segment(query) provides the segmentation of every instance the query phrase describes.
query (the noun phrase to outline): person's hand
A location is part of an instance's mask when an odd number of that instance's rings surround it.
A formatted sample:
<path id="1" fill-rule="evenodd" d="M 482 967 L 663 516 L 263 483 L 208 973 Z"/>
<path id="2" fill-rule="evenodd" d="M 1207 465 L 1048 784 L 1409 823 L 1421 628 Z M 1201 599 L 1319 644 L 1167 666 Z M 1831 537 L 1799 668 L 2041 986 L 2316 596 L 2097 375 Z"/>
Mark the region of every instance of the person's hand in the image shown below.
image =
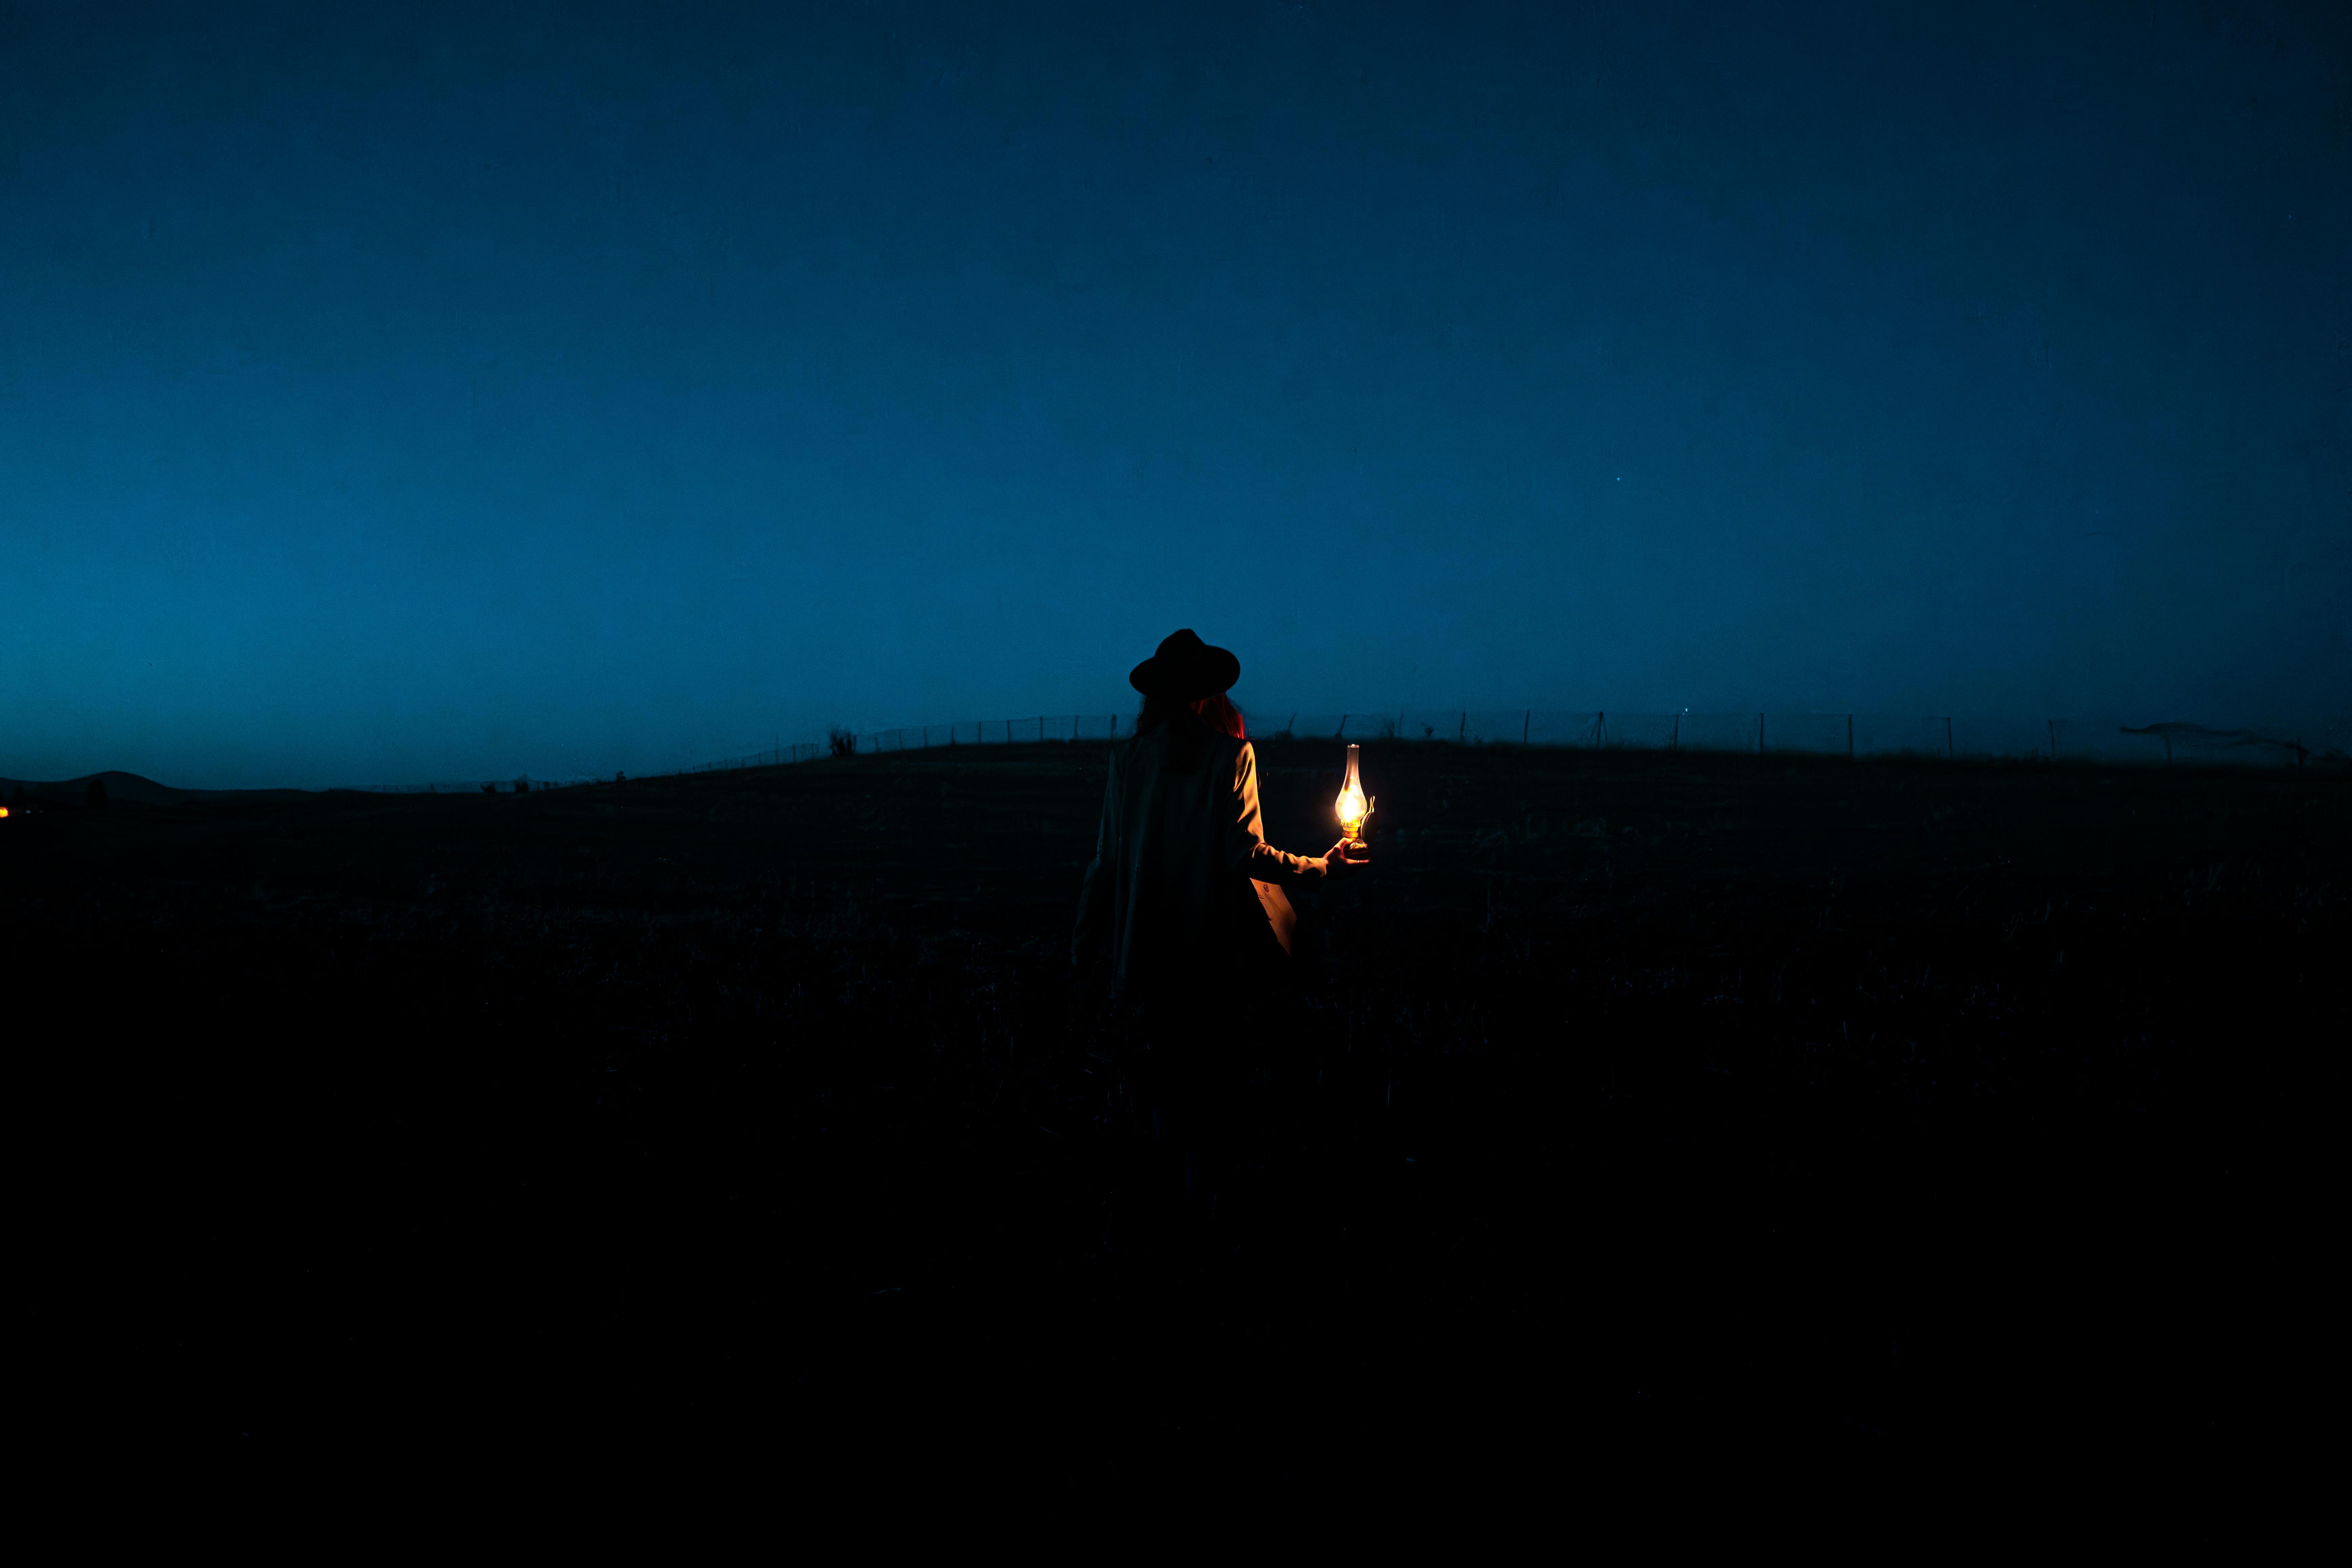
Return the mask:
<path id="1" fill-rule="evenodd" d="M 1343 837 L 1328 852 L 1323 860 L 1327 878 L 1340 876 L 1351 869 L 1360 869 L 1370 866 L 1368 845 Z M 1351 850 L 1356 852 L 1357 858 L 1349 858 Z"/>

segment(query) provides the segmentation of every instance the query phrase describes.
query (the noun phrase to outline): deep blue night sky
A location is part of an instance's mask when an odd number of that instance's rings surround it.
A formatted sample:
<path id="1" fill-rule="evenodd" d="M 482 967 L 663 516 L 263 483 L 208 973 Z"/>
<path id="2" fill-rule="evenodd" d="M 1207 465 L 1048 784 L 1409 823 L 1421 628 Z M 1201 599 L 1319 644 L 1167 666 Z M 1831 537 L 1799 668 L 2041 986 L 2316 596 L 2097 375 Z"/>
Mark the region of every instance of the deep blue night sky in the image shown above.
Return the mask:
<path id="1" fill-rule="evenodd" d="M 2352 7 L 2234 5 L 1689 7 L 1214 5 L 450 6 L 15 5 L 0 13 L 0 776 L 61 777 L 116 766 L 195 786 L 641 772 L 853 726 L 1132 707 L 1125 671 L 1179 625 L 1240 653 L 1244 708 L 1505 707 L 2096 713 L 2238 723 L 2352 707 Z"/>

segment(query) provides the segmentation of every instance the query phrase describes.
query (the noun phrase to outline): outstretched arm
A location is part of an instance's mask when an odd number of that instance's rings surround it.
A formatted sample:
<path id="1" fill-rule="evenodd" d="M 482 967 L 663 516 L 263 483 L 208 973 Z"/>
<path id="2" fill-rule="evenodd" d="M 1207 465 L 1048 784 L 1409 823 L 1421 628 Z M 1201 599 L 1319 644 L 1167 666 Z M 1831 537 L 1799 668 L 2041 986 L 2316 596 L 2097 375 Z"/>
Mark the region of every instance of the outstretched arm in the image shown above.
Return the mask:
<path id="1" fill-rule="evenodd" d="M 1273 847 L 1264 837 L 1253 747 L 1244 742 L 1236 759 L 1230 807 L 1232 815 L 1226 836 L 1226 859 L 1230 868 L 1259 882 L 1296 885 L 1318 882 L 1370 862 L 1365 858 L 1349 859 L 1344 838 L 1322 856 L 1313 858 L 1288 854 Z"/>

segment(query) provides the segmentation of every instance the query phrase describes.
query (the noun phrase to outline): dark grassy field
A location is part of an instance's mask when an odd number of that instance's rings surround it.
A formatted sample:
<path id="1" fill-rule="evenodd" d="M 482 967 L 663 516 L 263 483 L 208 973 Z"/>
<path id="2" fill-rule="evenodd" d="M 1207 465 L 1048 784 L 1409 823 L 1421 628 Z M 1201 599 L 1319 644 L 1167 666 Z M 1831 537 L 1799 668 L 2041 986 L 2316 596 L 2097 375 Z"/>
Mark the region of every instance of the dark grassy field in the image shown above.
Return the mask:
<path id="1" fill-rule="evenodd" d="M 810 1442 L 855 1468 L 1013 1467 L 1041 1484 L 1481 1474 L 1543 1486 L 1598 1454 L 1635 1462 L 1974 1458 L 2025 1468 L 2272 1444 L 2319 1387 L 2315 1303 L 2329 1175 L 2324 1069 L 2351 1036 L 2352 789 L 2337 775 L 1582 753 L 1386 744 L 1364 752 L 1381 829 L 1373 872 L 1301 900 L 1298 1005 L 1250 1020 L 1265 1065 L 1244 1109 L 1253 1137 L 1207 1217 L 1164 1213 L 1127 1091 L 1124 1035 L 1066 956 L 1107 757 L 1100 746 L 961 749 L 498 797 L 358 795 L 55 809 L 0 824 L 0 928 L 28 1064 L 62 1087 L 19 1109 L 61 1133 L 32 1195 L 84 1251 L 46 1300 L 107 1326 L 109 1408 L 157 1441 L 298 1449 L 395 1432 L 451 1445 L 720 1443 L 748 1465 Z M 1270 835 L 1288 848 L 1326 847 L 1338 745 L 1262 744 Z"/>

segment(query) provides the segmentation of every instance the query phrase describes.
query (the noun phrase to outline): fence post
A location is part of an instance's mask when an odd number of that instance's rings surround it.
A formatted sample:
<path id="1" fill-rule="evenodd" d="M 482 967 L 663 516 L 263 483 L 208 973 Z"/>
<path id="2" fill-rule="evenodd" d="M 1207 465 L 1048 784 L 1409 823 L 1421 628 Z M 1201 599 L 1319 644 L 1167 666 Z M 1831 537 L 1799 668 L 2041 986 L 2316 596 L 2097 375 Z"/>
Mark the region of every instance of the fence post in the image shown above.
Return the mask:
<path id="1" fill-rule="evenodd" d="M 1343 712 L 1337 734 L 1335 738 L 1343 739 L 1348 715 Z"/>

